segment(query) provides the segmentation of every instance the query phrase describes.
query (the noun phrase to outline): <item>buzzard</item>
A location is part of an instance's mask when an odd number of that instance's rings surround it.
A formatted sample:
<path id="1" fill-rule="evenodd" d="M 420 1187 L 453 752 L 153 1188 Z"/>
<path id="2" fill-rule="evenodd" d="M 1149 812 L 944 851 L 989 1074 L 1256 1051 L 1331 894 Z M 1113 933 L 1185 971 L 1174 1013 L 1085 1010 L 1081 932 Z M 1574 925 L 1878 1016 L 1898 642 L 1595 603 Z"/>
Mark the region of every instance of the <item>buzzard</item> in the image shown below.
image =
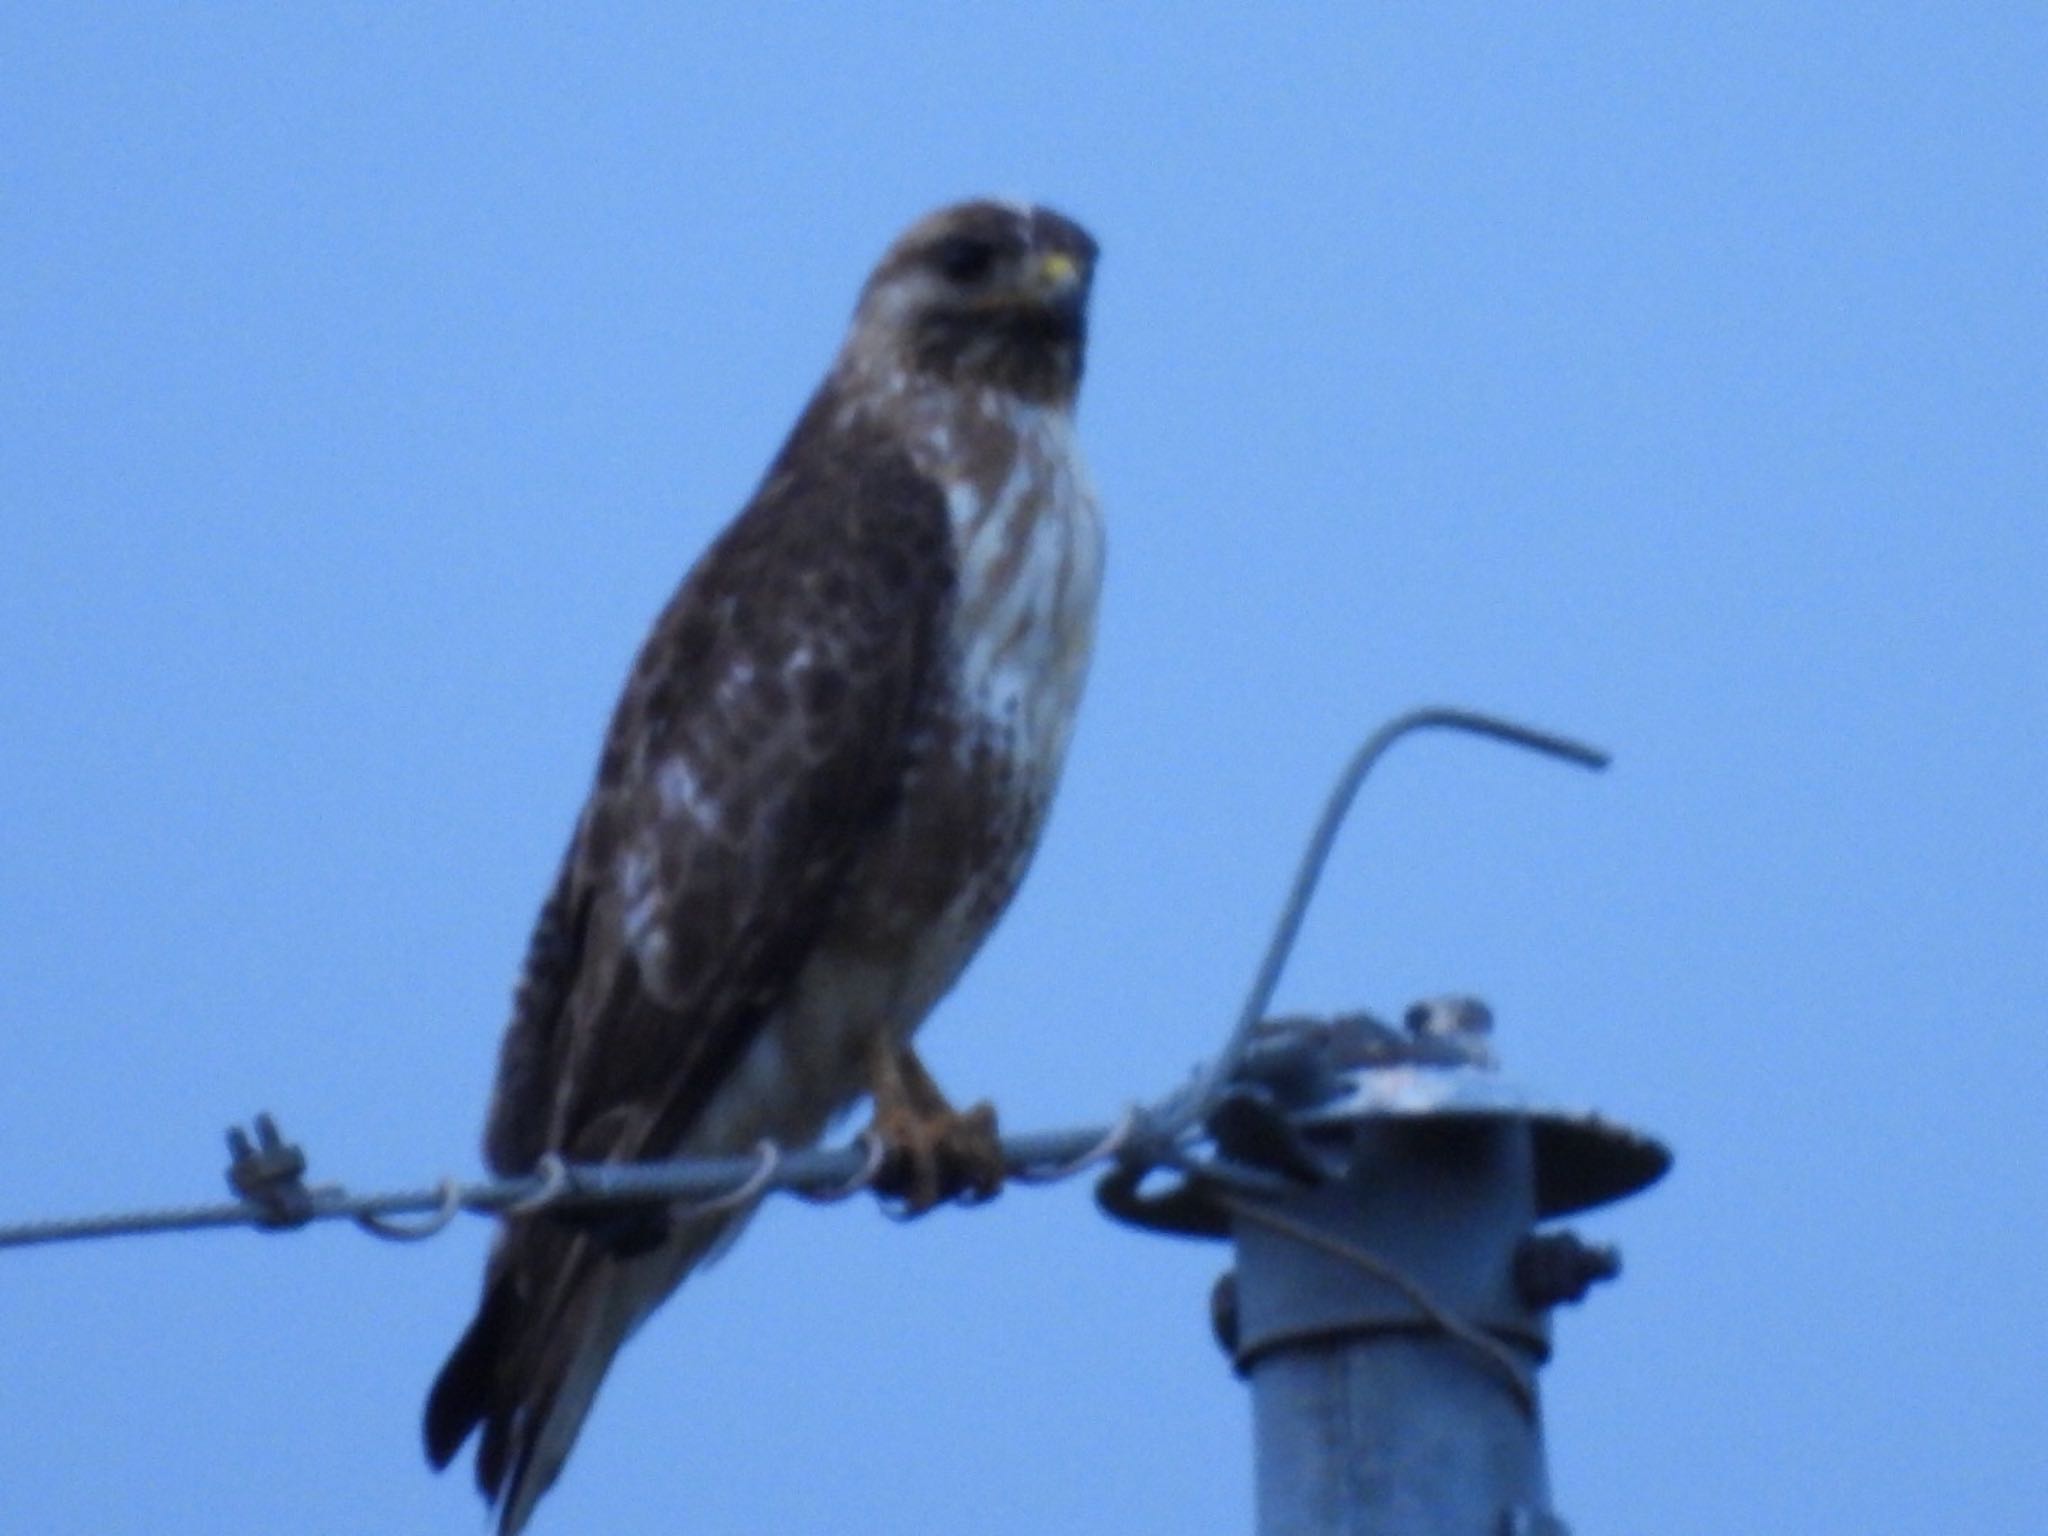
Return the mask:
<path id="1" fill-rule="evenodd" d="M 483 1146 L 498 1174 L 531 1174 L 550 1153 L 572 1162 L 651 1159 L 807 1143 L 864 1093 L 916 1208 L 953 1187 L 991 1192 L 1001 1175 L 990 1108 L 953 1109 L 912 1051 L 912 1033 L 957 978 L 1012 896 L 1038 840 L 1066 750 L 1091 650 L 1103 552 L 1099 513 L 1072 432 L 1096 242 L 1073 221 L 1042 207 L 976 200 L 931 213 L 894 242 L 864 286 L 842 349 L 748 504 L 689 572 L 635 662 L 604 741 L 594 786 L 533 934 L 501 1055 Z M 424 1419 L 426 1455 L 439 1470 L 480 1430 L 475 1474 L 505 1536 L 520 1530 L 562 1468 L 610 1361 L 625 1339 L 693 1269 L 715 1257 L 744 1224 L 744 1211 L 607 1219 L 537 1211 L 508 1218 L 489 1258 L 478 1311 L 431 1388 Z"/>

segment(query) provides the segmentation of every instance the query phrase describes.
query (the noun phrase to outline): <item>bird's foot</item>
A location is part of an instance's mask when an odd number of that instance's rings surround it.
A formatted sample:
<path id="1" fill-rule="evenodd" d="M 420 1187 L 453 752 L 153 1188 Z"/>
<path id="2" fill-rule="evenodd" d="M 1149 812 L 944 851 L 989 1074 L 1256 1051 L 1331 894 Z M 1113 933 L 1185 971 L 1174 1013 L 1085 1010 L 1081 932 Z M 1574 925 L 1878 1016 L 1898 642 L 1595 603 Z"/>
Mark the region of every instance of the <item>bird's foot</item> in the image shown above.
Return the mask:
<path id="1" fill-rule="evenodd" d="M 903 1215 L 915 1217 L 949 1201 L 978 1205 L 998 1195 L 1006 1173 L 993 1106 L 985 1101 L 960 1112 L 944 1104 L 923 1110 L 901 1102 L 879 1105 L 868 1132 L 879 1141 L 883 1153 L 871 1185 L 881 1197 L 899 1202 Z"/>

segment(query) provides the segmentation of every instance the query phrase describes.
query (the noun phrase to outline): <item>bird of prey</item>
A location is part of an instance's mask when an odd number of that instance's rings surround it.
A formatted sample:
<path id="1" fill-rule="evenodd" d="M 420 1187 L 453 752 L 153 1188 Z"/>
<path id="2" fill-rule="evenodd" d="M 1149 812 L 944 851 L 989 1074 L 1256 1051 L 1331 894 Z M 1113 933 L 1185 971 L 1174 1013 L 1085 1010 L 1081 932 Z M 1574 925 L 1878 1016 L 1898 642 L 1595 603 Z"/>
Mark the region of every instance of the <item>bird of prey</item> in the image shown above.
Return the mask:
<path id="1" fill-rule="evenodd" d="M 594 786 L 533 934 L 502 1050 L 483 1146 L 494 1172 L 529 1175 L 551 1154 L 569 1162 L 642 1160 L 808 1143 L 865 1093 L 915 1208 L 968 1185 L 988 1194 L 1002 1175 L 991 1109 L 954 1110 L 912 1051 L 912 1033 L 959 975 L 1014 893 L 1039 838 L 1069 740 L 1092 646 L 1102 558 L 1102 528 L 1072 426 L 1097 244 L 1078 224 L 1044 207 L 975 200 L 929 214 L 893 243 L 863 287 L 843 347 L 750 501 L 689 572 L 636 659 L 604 740 Z M 604 1219 L 538 1210 L 506 1219 L 489 1260 L 477 1313 L 430 1389 L 424 1424 L 427 1457 L 439 1470 L 480 1430 L 475 1473 L 505 1536 L 519 1531 L 562 1468 L 610 1361 L 626 1338 L 689 1273 L 729 1243 L 748 1212 Z"/>

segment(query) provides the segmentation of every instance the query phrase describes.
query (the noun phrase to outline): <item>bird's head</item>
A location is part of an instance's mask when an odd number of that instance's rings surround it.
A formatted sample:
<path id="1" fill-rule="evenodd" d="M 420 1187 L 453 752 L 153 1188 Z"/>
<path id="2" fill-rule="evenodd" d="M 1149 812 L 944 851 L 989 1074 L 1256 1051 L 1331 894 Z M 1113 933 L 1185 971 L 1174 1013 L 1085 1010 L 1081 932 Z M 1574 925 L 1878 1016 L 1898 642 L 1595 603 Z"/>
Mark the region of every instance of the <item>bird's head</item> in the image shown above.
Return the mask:
<path id="1" fill-rule="evenodd" d="M 1068 403 L 1079 385 L 1085 347 L 1087 302 L 1099 247 L 1082 227 L 1050 209 L 981 199 L 940 209 L 917 222 L 892 244 L 862 290 L 849 347 L 864 365 L 962 385 L 991 387 L 1037 403 Z"/>

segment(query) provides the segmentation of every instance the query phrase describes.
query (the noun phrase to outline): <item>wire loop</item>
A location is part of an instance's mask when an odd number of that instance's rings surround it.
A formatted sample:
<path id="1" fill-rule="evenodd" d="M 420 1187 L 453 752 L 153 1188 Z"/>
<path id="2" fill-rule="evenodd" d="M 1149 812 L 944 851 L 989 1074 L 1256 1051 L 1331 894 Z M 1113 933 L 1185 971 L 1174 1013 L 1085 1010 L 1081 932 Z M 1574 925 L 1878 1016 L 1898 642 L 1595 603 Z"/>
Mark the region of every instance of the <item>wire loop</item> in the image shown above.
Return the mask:
<path id="1" fill-rule="evenodd" d="M 421 1221 L 409 1222 L 388 1215 L 367 1211 L 355 1214 L 354 1222 L 362 1230 L 382 1239 L 404 1242 L 422 1241 L 439 1234 L 456 1218 L 462 1207 L 460 1182 L 452 1176 L 446 1176 L 440 1181 L 441 1205 Z"/>
<path id="2" fill-rule="evenodd" d="M 678 1207 L 674 1214 L 685 1219 L 743 1209 L 753 1204 L 767 1190 L 783 1159 L 782 1148 L 772 1140 L 764 1138 L 756 1145 L 757 1166 L 741 1183 L 729 1192 L 686 1207 Z"/>
<path id="3" fill-rule="evenodd" d="M 860 1132 L 853 1145 L 863 1150 L 862 1163 L 850 1177 L 841 1183 L 820 1189 L 798 1189 L 794 1192 L 808 1203 L 823 1205 L 841 1202 L 871 1187 L 882 1168 L 887 1156 L 887 1148 L 881 1137 L 870 1127 Z"/>
<path id="4" fill-rule="evenodd" d="M 1055 1183 L 1076 1175 L 1099 1162 L 1116 1158 L 1130 1142 L 1140 1123 L 1143 1113 L 1142 1107 L 1133 1101 L 1123 1111 L 1099 1141 L 1075 1157 L 1040 1167 L 1017 1168 L 1009 1175 L 1013 1181 L 1028 1185 L 1041 1185 Z"/>
<path id="5" fill-rule="evenodd" d="M 534 1175 L 540 1179 L 539 1189 L 507 1206 L 506 1211 L 507 1216 L 522 1216 L 540 1211 L 557 1201 L 569 1186 L 570 1180 L 567 1165 L 558 1151 L 548 1150 L 542 1154 L 535 1164 Z"/>

